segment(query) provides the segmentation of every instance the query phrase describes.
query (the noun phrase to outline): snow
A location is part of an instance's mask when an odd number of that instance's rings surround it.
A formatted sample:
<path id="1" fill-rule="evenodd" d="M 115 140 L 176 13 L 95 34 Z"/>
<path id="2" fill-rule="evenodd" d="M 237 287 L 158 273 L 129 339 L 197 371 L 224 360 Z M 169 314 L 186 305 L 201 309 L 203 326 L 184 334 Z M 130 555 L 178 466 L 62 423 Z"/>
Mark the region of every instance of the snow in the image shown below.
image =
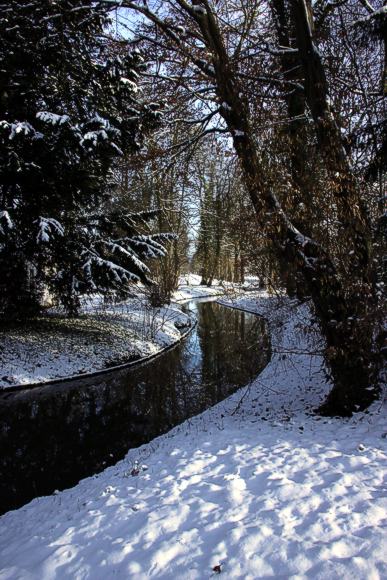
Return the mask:
<path id="1" fill-rule="evenodd" d="M 17 326 L 0 331 L 0 388 L 44 382 L 64 377 L 95 372 L 145 357 L 154 355 L 179 340 L 183 334 L 179 330 L 189 325 L 189 318 L 175 305 L 166 306 L 161 308 L 151 308 L 148 302 L 141 296 L 117 305 L 104 305 L 101 297 L 95 295 L 91 300 L 85 301 L 82 317 L 71 320 L 60 317 L 52 317 L 41 319 L 23 327 Z"/>
<path id="2" fill-rule="evenodd" d="M 100 295 L 85 298 L 80 318 L 72 320 L 52 316 L 24 326 L 16 325 L 0 331 L 0 389 L 49 381 L 76 375 L 92 373 L 156 354 L 179 340 L 183 334 L 179 331 L 189 325 L 189 319 L 176 304 L 158 308 L 152 308 L 144 295 L 139 292 L 137 297 L 117 305 L 105 305 Z M 216 280 L 214 287 L 200 286 L 201 276 L 191 274 L 181 279 L 181 284 L 173 297 L 174 302 L 184 302 L 193 298 L 217 296 L 238 292 L 240 287 L 225 283 L 221 285 Z M 63 231 L 61 224 L 54 219 L 41 217 L 37 237 L 39 242 L 48 243 L 51 232 L 61 235 Z M 118 270 L 128 277 L 135 276 L 111 262 L 106 261 L 115 273 Z M 252 279 L 246 283 L 246 287 L 257 282 Z M 85 270 L 90 266 L 90 261 L 85 263 Z"/>
<path id="3" fill-rule="evenodd" d="M 211 286 L 201 285 L 201 276 L 194 273 L 190 273 L 180 277 L 178 290 L 174 292 L 173 297 L 174 302 L 184 302 L 191 299 L 226 295 L 234 297 L 246 291 L 250 291 L 257 288 L 259 285 L 259 279 L 254 276 L 247 276 L 243 284 L 224 281 L 221 281 L 214 279 Z"/>
<path id="4" fill-rule="evenodd" d="M 92 142 L 93 145 L 96 146 L 99 140 L 99 139 L 106 140 L 108 139 L 108 136 L 105 130 L 106 129 L 98 129 L 98 130 L 86 132 L 81 141 L 81 145 L 86 144 L 84 143 Z"/>
<path id="5" fill-rule="evenodd" d="M 139 88 L 137 84 L 129 79 L 125 77 L 121 77 L 120 82 L 128 86 L 134 93 L 138 92 Z"/>
<path id="6" fill-rule="evenodd" d="M 174 292 L 173 299 L 176 302 L 184 302 L 193 298 L 201 298 L 213 296 L 219 296 L 225 294 L 226 289 L 225 285 L 220 285 L 216 279 L 212 286 L 200 286 L 201 279 L 200 275 L 190 273 L 189 275 L 180 277 L 180 284 L 178 290 Z"/>
<path id="7" fill-rule="evenodd" d="M 192 8 L 195 13 L 202 15 L 206 15 L 206 11 L 205 7 L 197 5 L 193 5 Z"/>
<path id="8" fill-rule="evenodd" d="M 0 233 L 5 234 L 5 230 L 1 224 L 2 220 L 5 225 L 6 223 L 6 227 L 8 230 L 13 229 L 13 223 L 8 211 L 4 210 L 0 212 Z"/>
<path id="9" fill-rule="evenodd" d="M 52 218 L 48 218 L 40 216 L 38 222 L 38 226 L 37 243 L 48 243 L 50 240 L 50 234 L 53 233 L 60 236 L 64 236 L 64 229 L 62 225 L 56 219 Z"/>
<path id="10" fill-rule="evenodd" d="M 31 124 L 27 122 L 21 122 L 9 123 L 5 121 L 1 121 L 0 126 L 2 129 L 6 129 L 10 130 L 9 140 L 14 139 L 16 135 L 21 134 L 26 135 L 35 133 L 35 131 Z"/>
<path id="11" fill-rule="evenodd" d="M 59 115 L 51 112 L 45 111 L 41 111 L 36 114 L 37 118 L 42 121 L 52 125 L 61 125 L 68 122 L 69 120 L 69 116 L 67 115 Z"/>
<path id="12" fill-rule="evenodd" d="M 269 318 L 274 354 L 271 362 L 256 380 L 223 402 L 142 447 L 130 450 L 124 460 L 100 474 L 82 481 L 74 488 L 32 502 L 19 510 L 10 512 L 0 518 L 0 558 L 2 579 L 45 580 L 58 578 L 87 579 L 206 579 L 216 575 L 215 566 L 225 579 L 304 578 L 327 580 L 380 579 L 387 577 L 386 500 L 386 406 L 381 402 L 375 403 L 368 413 L 358 413 L 351 419 L 329 419 L 312 415 L 309 410 L 323 399 L 329 387 L 325 382 L 320 353 L 322 341 L 312 324 L 308 307 L 260 293 L 258 297 L 237 299 L 235 306 L 261 312 Z"/>

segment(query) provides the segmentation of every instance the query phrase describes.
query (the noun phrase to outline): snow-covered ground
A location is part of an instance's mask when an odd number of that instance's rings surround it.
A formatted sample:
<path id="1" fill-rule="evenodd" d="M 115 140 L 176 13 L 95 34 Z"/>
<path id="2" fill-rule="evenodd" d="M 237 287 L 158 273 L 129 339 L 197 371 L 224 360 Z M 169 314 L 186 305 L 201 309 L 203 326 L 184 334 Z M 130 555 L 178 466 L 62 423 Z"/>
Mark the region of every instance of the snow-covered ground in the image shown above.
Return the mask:
<path id="1" fill-rule="evenodd" d="M 173 344 L 181 338 L 179 330 L 189 325 L 189 319 L 175 304 L 159 308 L 152 308 L 147 299 L 140 289 L 137 297 L 116 305 L 105 304 L 102 297 L 97 295 L 83 300 L 81 312 L 82 316 L 76 319 L 54 316 L 42 318 L 21 326 L 16 324 L 0 331 L 0 389 L 21 385 L 47 382 L 57 379 L 95 372 L 123 364 L 156 354 L 164 348 Z M 226 294 L 233 295 L 241 291 L 241 286 L 227 283 L 221 285 L 217 283 L 210 287 L 200 285 L 201 276 L 190 274 L 181 278 L 181 284 L 173 296 L 173 302 L 184 302 L 193 298 L 217 296 Z M 246 282 L 245 288 L 258 283 L 253 277 Z"/>
<path id="2" fill-rule="evenodd" d="M 386 406 L 380 401 L 367 413 L 359 413 L 351 419 L 327 419 L 312 415 L 309 410 L 321 401 L 330 387 L 325 382 L 320 353 L 321 341 L 311 323 L 308 308 L 261 294 L 256 303 L 251 297 L 237 300 L 237 306 L 262 311 L 270 320 L 274 355 L 271 362 L 255 381 L 215 407 L 188 421 L 148 444 L 130 451 L 125 459 L 97 476 L 83 480 L 74 488 L 49 497 L 36 499 L 26 506 L 0 517 L 0 579 L 145 579 L 150 578 L 203 580 L 218 575 L 228 579 L 287 578 L 322 580 L 387 579 Z"/>
<path id="3" fill-rule="evenodd" d="M 117 305 L 103 305 L 102 300 L 97 297 L 85 302 L 82 311 L 84 316 L 72 320 L 55 316 L 44 318 L 22 326 L 14 326 L 0 332 L 0 389 L 20 384 L 27 384 L 43 382 L 74 375 L 93 372 L 152 355 L 179 340 L 181 336 L 179 329 L 189 324 L 189 318 L 175 305 L 166 306 L 161 308 L 152 308 L 144 297 L 140 296 Z"/>
<path id="4" fill-rule="evenodd" d="M 202 276 L 192 273 L 180 277 L 180 282 L 178 290 L 174 293 L 173 298 L 174 302 L 182 302 L 194 298 L 202 298 L 206 297 L 226 295 L 233 296 L 238 295 L 248 290 L 257 288 L 259 284 L 258 278 L 253 276 L 248 276 L 243 284 L 224 281 L 220 283 L 218 280 L 214 280 L 211 286 L 204 286 L 200 285 L 201 277 Z"/>
<path id="5" fill-rule="evenodd" d="M 14 325 L 0 331 L 0 389 L 49 381 L 76 375 L 96 372 L 155 354 L 179 340 L 181 336 L 179 329 L 186 327 L 189 323 L 189 319 L 175 304 L 159 308 L 152 308 L 140 288 L 138 296 L 118 305 L 105 304 L 102 297 L 97 295 L 83 300 L 81 312 L 82 317 L 70 320 L 63 317 L 53 316 L 35 320 L 22 326 Z M 190 274 L 181 278 L 181 283 L 173 298 L 174 302 L 184 302 L 192 298 L 218 296 L 228 293 L 234 293 L 238 287 L 217 284 L 211 287 L 200 286 L 201 276 Z"/>
<path id="6" fill-rule="evenodd" d="M 226 285 L 220 285 L 216 279 L 211 287 L 200 285 L 201 276 L 191 273 L 180 278 L 180 284 L 178 290 L 174 292 L 173 298 L 175 302 L 183 302 L 189 299 L 223 295 L 226 290 Z"/>

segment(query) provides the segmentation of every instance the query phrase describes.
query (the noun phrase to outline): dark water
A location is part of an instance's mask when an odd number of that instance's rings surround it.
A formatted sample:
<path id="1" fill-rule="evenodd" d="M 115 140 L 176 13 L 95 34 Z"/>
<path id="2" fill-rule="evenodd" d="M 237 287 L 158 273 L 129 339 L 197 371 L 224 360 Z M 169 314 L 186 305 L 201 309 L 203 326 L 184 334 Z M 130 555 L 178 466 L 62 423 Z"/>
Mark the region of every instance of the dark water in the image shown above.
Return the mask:
<path id="1" fill-rule="evenodd" d="M 23 505 L 32 498 L 74 485 L 82 478 L 93 474 L 123 457 L 128 449 L 148 441 L 223 399 L 255 377 L 264 367 L 270 358 L 269 341 L 264 321 L 255 315 L 224 307 L 212 301 L 192 301 L 184 307 L 196 315 L 198 324 L 189 336 L 175 348 L 146 364 L 101 375 L 27 390 L 0 393 L 0 512 Z"/>

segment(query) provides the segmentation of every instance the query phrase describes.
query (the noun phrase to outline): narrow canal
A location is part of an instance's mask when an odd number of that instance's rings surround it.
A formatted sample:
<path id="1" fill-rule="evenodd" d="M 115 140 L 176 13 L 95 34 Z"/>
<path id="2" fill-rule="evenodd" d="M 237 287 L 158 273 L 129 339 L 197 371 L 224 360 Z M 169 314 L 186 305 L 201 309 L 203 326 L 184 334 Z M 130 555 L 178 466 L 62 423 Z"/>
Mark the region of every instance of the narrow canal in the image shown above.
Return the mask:
<path id="1" fill-rule="evenodd" d="M 98 472 L 124 457 L 127 450 L 146 442 L 220 401 L 257 376 L 270 359 L 270 342 L 265 321 L 256 315 L 225 307 L 209 299 L 189 301 L 183 308 L 197 317 L 197 324 L 188 337 L 174 348 L 145 364 L 91 377 L 80 378 L 65 382 L 12 392 L 0 391 L 0 513 L 20 506 L 35 497 L 74 485 L 82 478 Z"/>

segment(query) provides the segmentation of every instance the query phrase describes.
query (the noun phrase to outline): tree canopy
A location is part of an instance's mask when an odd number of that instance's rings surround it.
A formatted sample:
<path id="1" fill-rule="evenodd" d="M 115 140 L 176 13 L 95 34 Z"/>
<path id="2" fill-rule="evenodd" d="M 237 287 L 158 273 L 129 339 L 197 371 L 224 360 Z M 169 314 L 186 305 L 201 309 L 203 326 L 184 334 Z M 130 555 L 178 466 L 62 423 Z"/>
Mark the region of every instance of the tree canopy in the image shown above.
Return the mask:
<path id="1" fill-rule="evenodd" d="M 0 284 L 0 312 L 7 316 L 22 315 L 38 308 L 40 289 L 44 283 L 72 313 L 76 311 L 80 292 L 116 290 L 125 293 L 131 281 L 149 282 L 149 269 L 142 260 L 165 255 L 163 243 L 170 235 L 149 235 L 143 226 L 156 216 L 154 212 L 134 215 L 122 210 L 114 192 L 112 169 L 117 157 L 139 151 L 144 134 L 158 123 L 160 111 L 157 103 L 143 103 L 136 80 L 145 63 L 138 51 L 118 53 L 111 49 L 106 31 L 110 21 L 106 8 L 95 4 L 80 6 L 76 0 L 14 1 L 0 3 L 0 59 L 2 63 L 0 74 L 0 266 L 3 275 Z"/>

